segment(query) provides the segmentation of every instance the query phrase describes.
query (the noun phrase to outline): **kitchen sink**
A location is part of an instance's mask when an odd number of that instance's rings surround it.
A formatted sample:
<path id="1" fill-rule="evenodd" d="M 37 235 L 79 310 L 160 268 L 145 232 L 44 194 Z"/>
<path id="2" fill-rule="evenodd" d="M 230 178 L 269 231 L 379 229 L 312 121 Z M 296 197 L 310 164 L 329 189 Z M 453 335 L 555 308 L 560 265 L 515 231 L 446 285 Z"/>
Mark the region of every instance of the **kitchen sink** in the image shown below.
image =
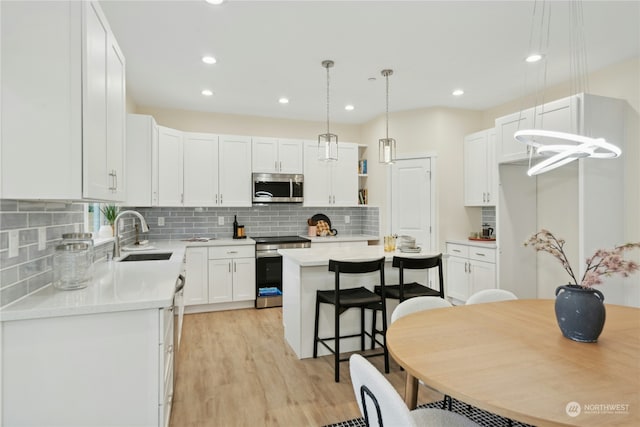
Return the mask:
<path id="1" fill-rule="evenodd" d="M 168 260 L 172 256 L 172 252 L 163 252 L 161 253 L 142 253 L 130 254 L 121 259 L 120 262 L 133 261 L 145 261 L 164 260 Z"/>

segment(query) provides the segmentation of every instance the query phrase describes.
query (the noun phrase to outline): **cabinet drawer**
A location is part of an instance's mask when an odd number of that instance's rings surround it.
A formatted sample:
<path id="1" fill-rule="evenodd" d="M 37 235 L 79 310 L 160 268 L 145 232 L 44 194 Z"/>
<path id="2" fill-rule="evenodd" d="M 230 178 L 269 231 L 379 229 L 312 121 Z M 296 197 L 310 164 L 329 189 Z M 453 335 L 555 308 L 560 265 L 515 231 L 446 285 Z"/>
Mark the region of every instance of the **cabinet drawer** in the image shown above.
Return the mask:
<path id="1" fill-rule="evenodd" d="M 208 247 L 208 258 L 211 259 L 241 258 L 255 258 L 255 246 L 251 245 L 244 245 L 240 246 L 230 246 Z"/>
<path id="2" fill-rule="evenodd" d="M 447 243 L 447 253 L 452 256 L 462 257 L 467 258 L 469 254 L 469 247 L 461 244 Z"/>
<path id="3" fill-rule="evenodd" d="M 495 263 L 496 259 L 495 253 L 496 253 L 495 249 L 491 248 L 484 248 L 473 246 L 469 246 L 469 253 L 468 258 L 475 260 L 488 262 Z"/>

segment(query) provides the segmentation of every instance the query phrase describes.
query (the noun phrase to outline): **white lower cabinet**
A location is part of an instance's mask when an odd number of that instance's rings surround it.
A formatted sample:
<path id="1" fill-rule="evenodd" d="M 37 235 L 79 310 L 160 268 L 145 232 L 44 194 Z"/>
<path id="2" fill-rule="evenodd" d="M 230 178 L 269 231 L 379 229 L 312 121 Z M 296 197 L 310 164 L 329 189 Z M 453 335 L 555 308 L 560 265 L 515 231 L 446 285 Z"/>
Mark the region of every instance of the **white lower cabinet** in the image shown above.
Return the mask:
<path id="1" fill-rule="evenodd" d="M 173 394 L 173 308 L 159 309 L 150 309 L 10 321 L 2 322 L 2 409 L 1 426 L 35 426 L 56 425 L 72 427 L 99 426 L 168 426 Z"/>
<path id="2" fill-rule="evenodd" d="M 447 260 L 446 289 L 445 294 L 449 297 L 464 303 L 469 296 L 483 289 L 496 288 L 496 249 L 491 247 L 482 247 L 475 245 L 469 245 L 447 242 L 447 253 L 449 256 Z"/>
<path id="3" fill-rule="evenodd" d="M 256 296 L 255 287 L 255 248 L 252 246 L 227 246 L 225 247 L 213 247 L 209 248 L 209 279 L 208 283 L 209 297 L 209 302 L 213 303 L 254 300 Z"/>
<path id="4" fill-rule="evenodd" d="M 201 247 L 187 248 L 186 257 L 187 280 L 185 285 L 184 298 L 185 306 L 201 306 L 198 311 L 210 311 L 221 309 L 249 307 L 256 297 L 255 280 L 255 245 L 231 245 L 229 246 Z M 235 307 L 226 303 L 241 303 Z"/>

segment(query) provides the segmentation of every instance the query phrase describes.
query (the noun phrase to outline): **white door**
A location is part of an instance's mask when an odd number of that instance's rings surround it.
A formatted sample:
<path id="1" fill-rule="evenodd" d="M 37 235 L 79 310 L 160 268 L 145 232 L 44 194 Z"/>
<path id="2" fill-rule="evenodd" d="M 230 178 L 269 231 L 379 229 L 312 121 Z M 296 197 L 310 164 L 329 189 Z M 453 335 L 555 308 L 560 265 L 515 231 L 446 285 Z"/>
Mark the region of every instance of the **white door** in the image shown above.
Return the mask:
<path id="1" fill-rule="evenodd" d="M 160 206 L 182 206 L 183 200 L 183 154 L 182 133 L 176 130 L 158 126 L 159 135 L 158 140 L 158 197 Z"/>
<path id="2" fill-rule="evenodd" d="M 330 162 L 318 160 L 318 146 L 316 141 L 309 141 L 304 143 L 304 206 L 327 206 L 331 204 L 331 190 L 329 170 Z"/>
<path id="3" fill-rule="evenodd" d="M 232 268 L 233 260 L 229 259 L 208 260 L 208 295 L 209 303 L 213 303 L 228 302 L 232 301 L 233 295 L 233 275 Z"/>
<path id="4" fill-rule="evenodd" d="M 303 173 L 303 142 L 298 140 L 279 140 L 278 151 L 279 167 L 278 169 L 280 173 L 294 173 L 298 174 Z"/>
<path id="5" fill-rule="evenodd" d="M 220 136 L 219 143 L 219 170 L 218 174 L 219 186 L 219 205 L 236 207 L 247 206 L 251 206 L 252 202 L 252 186 L 251 182 L 252 178 L 251 171 L 252 146 L 251 137 L 235 136 Z"/>
<path id="6" fill-rule="evenodd" d="M 433 228 L 432 209 L 432 191 L 431 158 L 421 158 L 397 160 L 391 167 L 391 233 L 399 235 L 409 235 L 416 238 L 416 244 L 425 250 L 432 250 L 432 236 L 431 232 Z"/>
<path id="7" fill-rule="evenodd" d="M 332 205 L 339 206 L 356 206 L 358 202 L 358 148 L 356 144 L 348 143 L 342 143 L 338 145 L 338 160 L 331 165 L 333 170 L 331 174 L 332 192 Z"/>
<path id="8" fill-rule="evenodd" d="M 118 201 L 126 200 L 126 183 L 124 153 L 126 136 L 125 132 L 126 110 L 125 59 L 114 37 L 110 34 L 107 56 L 107 159 L 107 167 L 113 181 L 110 199 Z"/>
<path id="9" fill-rule="evenodd" d="M 471 260 L 469 261 L 470 281 L 470 292 L 475 293 L 481 290 L 495 288 L 496 280 L 496 271 L 495 264 L 479 261 Z"/>
<path id="10" fill-rule="evenodd" d="M 233 260 L 233 301 L 238 301 L 255 300 L 256 296 L 255 273 L 255 258 L 239 258 Z"/>
<path id="11" fill-rule="evenodd" d="M 259 173 L 275 173 L 279 171 L 278 154 L 278 140 L 274 138 L 254 138 L 252 140 L 252 172 Z"/>
<path id="12" fill-rule="evenodd" d="M 469 276 L 468 271 L 469 265 L 467 259 L 458 257 L 450 256 L 446 261 L 447 266 L 445 283 L 446 283 L 445 295 L 465 302 L 469 295 Z"/>
<path id="13" fill-rule="evenodd" d="M 217 186 L 218 180 L 218 139 L 217 135 L 205 134 L 185 133 L 183 145 L 184 159 L 184 206 L 215 206 L 217 203 L 217 198 L 218 190 Z"/>
<path id="14" fill-rule="evenodd" d="M 465 137 L 464 142 L 464 190 L 465 206 L 480 206 L 486 204 L 487 180 L 487 133 L 483 131 Z"/>

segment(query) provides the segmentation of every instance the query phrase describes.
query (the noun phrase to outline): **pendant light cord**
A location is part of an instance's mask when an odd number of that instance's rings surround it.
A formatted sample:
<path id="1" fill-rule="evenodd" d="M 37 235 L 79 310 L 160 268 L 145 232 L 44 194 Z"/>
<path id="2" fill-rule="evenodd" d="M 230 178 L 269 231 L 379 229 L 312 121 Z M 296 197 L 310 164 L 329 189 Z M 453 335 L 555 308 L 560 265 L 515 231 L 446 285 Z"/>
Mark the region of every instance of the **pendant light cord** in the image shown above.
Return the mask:
<path id="1" fill-rule="evenodd" d="M 330 122 L 329 118 L 330 114 L 330 76 L 329 69 L 331 65 L 330 66 L 327 62 L 326 68 L 327 78 L 326 77 L 327 83 L 327 135 L 330 135 Z"/>
<path id="2" fill-rule="evenodd" d="M 390 74 L 386 73 L 386 138 L 389 139 L 389 130 L 388 132 L 389 126 L 389 75 Z"/>

